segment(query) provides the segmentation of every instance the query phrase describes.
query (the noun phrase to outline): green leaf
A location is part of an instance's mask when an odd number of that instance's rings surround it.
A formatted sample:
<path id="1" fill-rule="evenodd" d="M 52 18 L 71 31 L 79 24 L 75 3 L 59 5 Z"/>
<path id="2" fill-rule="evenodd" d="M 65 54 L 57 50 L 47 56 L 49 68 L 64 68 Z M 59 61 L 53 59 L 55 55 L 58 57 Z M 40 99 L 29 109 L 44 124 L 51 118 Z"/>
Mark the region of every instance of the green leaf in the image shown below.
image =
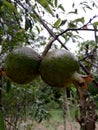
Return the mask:
<path id="1" fill-rule="evenodd" d="M 36 28 L 38 32 L 39 33 L 40 33 L 40 29 L 37 25 Z"/>
<path id="2" fill-rule="evenodd" d="M 60 18 L 54 23 L 54 27 L 57 28 L 59 27 L 61 23 L 61 19 Z"/>
<path id="3" fill-rule="evenodd" d="M 84 23 L 85 21 L 84 17 L 80 18 L 78 18 L 72 21 L 75 23 L 75 22 L 78 23 L 79 22 Z"/>
<path id="4" fill-rule="evenodd" d="M 25 25 L 25 30 L 28 30 L 29 28 L 32 29 L 32 24 L 30 19 L 26 18 Z"/>
<path id="5" fill-rule="evenodd" d="M 72 7 L 74 8 L 75 4 L 73 1 Z"/>
<path id="6" fill-rule="evenodd" d="M 58 7 L 59 8 L 63 11 L 65 11 L 64 7 L 63 7 L 61 3 Z"/>
<path id="7" fill-rule="evenodd" d="M 69 28 L 76 28 L 78 23 L 80 22 L 84 24 L 85 20 L 83 16 L 82 18 L 78 18 L 72 21 L 68 24 L 69 26 Z"/>
<path id="8" fill-rule="evenodd" d="M 56 8 L 58 5 L 58 0 L 54 0 L 54 4 Z"/>
<path id="9" fill-rule="evenodd" d="M 18 14 L 17 10 L 14 5 L 6 0 L 3 0 L 3 4 L 8 7 L 12 10 L 17 14 Z"/>
<path id="10" fill-rule="evenodd" d="M 67 22 L 66 18 L 64 21 L 63 19 L 60 25 L 61 26 L 65 25 L 66 21 Z"/>
<path id="11" fill-rule="evenodd" d="M 6 130 L 6 128 L 4 120 L 3 115 L 0 109 L 0 130 Z"/>
<path id="12" fill-rule="evenodd" d="M 98 5 L 94 2 L 93 1 L 92 6 L 98 8 Z"/>
<path id="13" fill-rule="evenodd" d="M 76 28 L 76 24 L 72 21 L 68 24 L 69 28 Z"/>
<path id="14" fill-rule="evenodd" d="M 93 9 L 89 6 L 87 4 L 86 6 L 85 4 L 86 8 L 87 8 L 91 10 Z"/>
<path id="15" fill-rule="evenodd" d="M 43 7 L 44 7 L 44 9 L 48 11 L 52 16 L 53 14 L 53 13 L 50 7 L 49 8 L 49 4 L 47 0 L 37 0 L 38 3 Z"/>
<path id="16" fill-rule="evenodd" d="M 74 11 L 68 12 L 68 14 L 78 14 L 78 10 L 76 8 Z"/>
<path id="17" fill-rule="evenodd" d="M 96 30 L 98 26 L 98 22 L 94 22 L 93 25 Z"/>
<path id="18" fill-rule="evenodd" d="M 34 14 L 35 13 L 30 13 L 30 16 L 33 18 L 34 22 L 38 22 L 36 21 L 40 22 L 40 21 L 39 17 Z"/>
<path id="19" fill-rule="evenodd" d="M 79 4 L 83 6 L 83 9 L 87 8 L 91 10 L 93 9 L 89 6 L 88 2 L 84 1 L 85 2 L 82 2 Z"/>

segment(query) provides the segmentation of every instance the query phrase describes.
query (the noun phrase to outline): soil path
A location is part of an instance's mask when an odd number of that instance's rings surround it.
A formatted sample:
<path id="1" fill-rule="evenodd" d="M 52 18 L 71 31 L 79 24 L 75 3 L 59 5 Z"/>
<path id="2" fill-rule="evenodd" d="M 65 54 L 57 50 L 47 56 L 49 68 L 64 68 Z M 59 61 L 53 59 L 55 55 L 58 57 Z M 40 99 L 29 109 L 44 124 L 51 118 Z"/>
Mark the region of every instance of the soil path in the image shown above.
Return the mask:
<path id="1" fill-rule="evenodd" d="M 53 126 L 49 127 L 48 125 L 47 127 L 42 124 L 36 124 L 33 128 L 33 130 L 64 130 L 64 128 L 63 124 L 59 124 L 56 128 Z M 71 126 L 68 122 L 66 123 L 67 127 L 66 126 L 67 130 L 75 130 L 80 130 L 80 127 L 78 123 L 74 122 L 72 122 L 72 129 L 71 128 Z M 96 125 L 96 130 L 98 130 L 98 122 Z"/>

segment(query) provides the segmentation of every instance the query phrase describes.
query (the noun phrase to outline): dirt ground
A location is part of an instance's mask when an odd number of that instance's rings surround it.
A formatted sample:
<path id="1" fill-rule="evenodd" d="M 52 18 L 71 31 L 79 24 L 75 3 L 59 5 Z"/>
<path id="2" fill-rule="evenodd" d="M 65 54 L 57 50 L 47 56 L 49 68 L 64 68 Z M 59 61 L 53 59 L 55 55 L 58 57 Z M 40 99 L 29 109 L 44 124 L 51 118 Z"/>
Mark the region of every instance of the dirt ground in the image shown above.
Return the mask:
<path id="1" fill-rule="evenodd" d="M 41 124 L 37 125 L 33 130 L 50 130 L 50 128 L 47 128 Z M 68 124 L 66 128 L 68 129 L 66 130 L 80 130 L 79 127 L 79 125 L 75 126 L 73 126 L 75 127 L 71 129 L 71 128 Z M 60 125 L 56 128 L 52 129 L 54 128 L 51 129 L 56 130 L 64 130 L 64 128 L 63 124 L 61 125 Z M 97 129 L 96 128 L 96 130 L 97 130 Z"/>
<path id="2" fill-rule="evenodd" d="M 54 126 L 48 127 L 50 126 L 45 126 L 42 124 L 36 124 L 33 128 L 33 130 L 64 130 L 64 128 L 63 124 L 59 124 L 56 128 Z M 70 125 L 67 121 L 66 125 L 67 127 L 66 126 L 67 129 L 65 130 L 80 130 L 80 127 L 78 123 L 74 122 L 73 121 Z M 98 130 L 98 122 L 96 125 L 96 130 Z"/>

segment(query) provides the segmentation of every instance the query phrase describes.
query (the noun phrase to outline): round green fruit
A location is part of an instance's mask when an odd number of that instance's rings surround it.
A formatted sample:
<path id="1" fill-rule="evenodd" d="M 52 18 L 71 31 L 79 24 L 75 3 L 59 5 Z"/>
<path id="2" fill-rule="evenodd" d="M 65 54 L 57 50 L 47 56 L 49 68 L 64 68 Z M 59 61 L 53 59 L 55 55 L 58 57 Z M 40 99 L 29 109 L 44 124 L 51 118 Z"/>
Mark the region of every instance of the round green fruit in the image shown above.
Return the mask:
<path id="1" fill-rule="evenodd" d="M 78 60 L 72 53 L 67 50 L 61 49 L 55 49 L 55 50 L 48 52 L 44 58 L 43 59 L 40 65 L 40 73 L 43 80 L 44 81 L 51 86 L 59 87 L 63 87 L 70 83 L 74 78 L 77 74 L 77 73 L 79 70 L 79 65 Z"/>
<path id="2" fill-rule="evenodd" d="M 32 48 L 26 47 L 20 47 L 22 48 L 18 48 L 14 50 L 7 55 L 5 59 L 4 70 L 8 78 L 9 77 L 13 82 L 17 83 L 22 84 L 28 83 L 35 79 L 39 74 L 39 69 L 41 58 Z"/>

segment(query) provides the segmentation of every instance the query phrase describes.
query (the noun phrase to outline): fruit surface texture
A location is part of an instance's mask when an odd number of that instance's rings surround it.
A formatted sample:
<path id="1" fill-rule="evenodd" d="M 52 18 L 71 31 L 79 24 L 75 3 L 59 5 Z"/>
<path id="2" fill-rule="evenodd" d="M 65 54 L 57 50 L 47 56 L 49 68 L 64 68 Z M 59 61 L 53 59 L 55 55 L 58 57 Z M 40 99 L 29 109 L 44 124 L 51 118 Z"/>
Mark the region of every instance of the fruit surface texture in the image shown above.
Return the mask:
<path id="1" fill-rule="evenodd" d="M 23 84 L 28 83 L 35 79 L 39 74 L 39 69 L 41 57 L 31 48 L 27 47 L 20 47 L 22 48 L 18 48 L 14 50 L 7 55 L 5 59 L 4 69 L 6 74 L 12 81 L 16 83 Z"/>
<path id="2" fill-rule="evenodd" d="M 56 49 L 54 50 L 53 50 L 47 53 L 46 55 L 43 59 L 40 66 L 40 71 L 42 79 L 49 85 L 52 86 L 59 87 L 63 87 L 70 83 L 70 81 L 71 83 L 74 77 L 72 76 L 79 71 L 79 65 L 78 60 L 72 53 L 67 50 L 61 49 Z"/>

